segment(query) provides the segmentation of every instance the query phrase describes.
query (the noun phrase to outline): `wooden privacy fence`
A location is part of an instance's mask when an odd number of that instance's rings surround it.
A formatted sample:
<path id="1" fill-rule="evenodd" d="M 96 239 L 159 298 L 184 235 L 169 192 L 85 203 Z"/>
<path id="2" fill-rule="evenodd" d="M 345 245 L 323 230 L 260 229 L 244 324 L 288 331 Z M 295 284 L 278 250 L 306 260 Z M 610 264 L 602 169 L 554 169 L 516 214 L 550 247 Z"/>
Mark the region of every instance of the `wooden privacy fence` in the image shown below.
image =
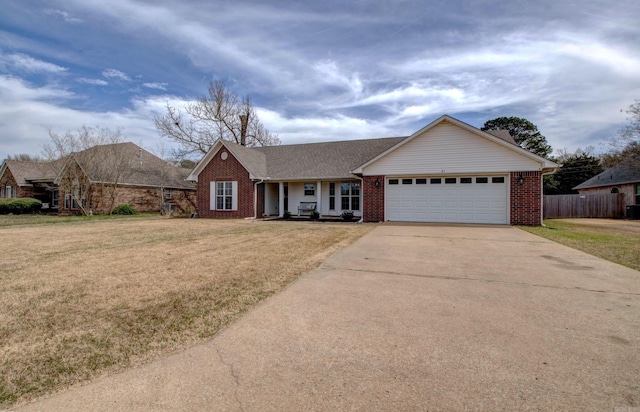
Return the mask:
<path id="1" fill-rule="evenodd" d="M 563 195 L 545 195 L 543 202 L 544 218 L 625 218 L 625 209 L 624 194 L 619 193 L 617 194 Z"/>

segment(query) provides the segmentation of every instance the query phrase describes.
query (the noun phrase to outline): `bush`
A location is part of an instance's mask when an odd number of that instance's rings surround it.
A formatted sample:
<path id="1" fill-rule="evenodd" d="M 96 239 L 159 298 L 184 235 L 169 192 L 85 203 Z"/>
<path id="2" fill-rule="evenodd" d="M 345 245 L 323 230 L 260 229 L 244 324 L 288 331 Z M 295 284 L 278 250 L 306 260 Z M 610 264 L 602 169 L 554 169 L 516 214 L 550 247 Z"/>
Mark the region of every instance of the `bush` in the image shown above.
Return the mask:
<path id="1" fill-rule="evenodd" d="M 317 211 L 315 210 L 310 213 L 310 219 L 313 220 L 318 220 L 320 216 L 320 213 Z"/>
<path id="2" fill-rule="evenodd" d="M 341 215 L 342 219 L 345 221 L 352 221 L 354 217 L 354 213 L 351 211 L 344 211 Z"/>
<path id="3" fill-rule="evenodd" d="M 0 214 L 22 214 L 35 213 L 40 211 L 42 207 L 42 202 L 39 200 L 31 198 L 10 198 L 8 199 L 4 198 L 0 200 Z"/>
<path id="4" fill-rule="evenodd" d="M 113 209 L 112 214 L 117 215 L 133 215 L 137 214 L 137 212 L 131 205 L 127 204 L 122 204 L 117 206 Z"/>
<path id="5" fill-rule="evenodd" d="M 287 210 L 283 212 L 283 219 L 290 219 L 291 217 L 291 212 Z"/>

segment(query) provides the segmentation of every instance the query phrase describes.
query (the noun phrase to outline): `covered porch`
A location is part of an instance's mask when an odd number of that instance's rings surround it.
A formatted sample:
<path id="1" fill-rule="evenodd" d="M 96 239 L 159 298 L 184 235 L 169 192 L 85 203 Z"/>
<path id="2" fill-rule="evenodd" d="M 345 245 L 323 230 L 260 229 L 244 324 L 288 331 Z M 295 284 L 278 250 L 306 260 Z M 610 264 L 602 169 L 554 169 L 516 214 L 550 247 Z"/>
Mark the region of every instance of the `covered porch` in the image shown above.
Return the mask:
<path id="1" fill-rule="evenodd" d="M 283 217 L 286 210 L 292 217 L 303 216 L 310 216 L 314 208 L 320 214 L 320 218 L 340 218 L 344 212 L 352 212 L 355 219 L 360 219 L 362 215 L 362 180 L 356 179 L 318 180 L 264 182 L 264 199 L 262 216 L 267 217 L 272 216 Z"/>

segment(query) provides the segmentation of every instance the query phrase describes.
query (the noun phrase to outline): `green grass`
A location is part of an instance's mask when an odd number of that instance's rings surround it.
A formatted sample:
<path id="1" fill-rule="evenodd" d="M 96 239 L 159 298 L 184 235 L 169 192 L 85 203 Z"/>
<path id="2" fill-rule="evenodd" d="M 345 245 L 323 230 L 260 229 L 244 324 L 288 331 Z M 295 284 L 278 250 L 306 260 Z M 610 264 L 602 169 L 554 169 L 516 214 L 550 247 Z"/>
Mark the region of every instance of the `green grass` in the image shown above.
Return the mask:
<path id="1" fill-rule="evenodd" d="M 545 220 L 546 227 L 519 227 L 521 229 L 556 242 L 585 252 L 590 254 L 622 265 L 640 271 L 640 230 L 628 223 L 628 228 L 623 221 L 612 221 L 608 224 L 595 224 L 588 219 L 567 221 L 560 219 Z"/>

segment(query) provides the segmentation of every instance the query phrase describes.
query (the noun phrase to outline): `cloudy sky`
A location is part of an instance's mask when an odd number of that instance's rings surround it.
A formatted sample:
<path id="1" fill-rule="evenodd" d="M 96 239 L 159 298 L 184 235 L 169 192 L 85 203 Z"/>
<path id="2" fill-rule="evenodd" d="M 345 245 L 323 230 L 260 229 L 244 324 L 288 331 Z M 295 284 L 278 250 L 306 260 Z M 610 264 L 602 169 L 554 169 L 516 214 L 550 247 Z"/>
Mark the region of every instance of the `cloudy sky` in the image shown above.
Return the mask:
<path id="1" fill-rule="evenodd" d="M 640 96 L 640 3 L 636 0 L 601 1 L 537 0 L 492 1 L 476 0 L 424 1 L 417 0 L 301 1 L 120 0 L 4 0 L 0 17 L 0 158 L 21 153 L 40 154 L 51 130 L 59 134 L 85 125 L 122 129 L 127 139 L 155 152 L 171 150 L 171 143 L 160 138 L 152 122 L 167 103 L 179 106 L 204 94 L 210 81 L 222 78 L 238 94 L 251 96 L 265 126 L 287 143 L 408 135 L 446 113 L 477 127 L 498 116 L 520 116 L 536 124 L 555 150 L 597 146 L 627 122 L 623 111 Z"/>

